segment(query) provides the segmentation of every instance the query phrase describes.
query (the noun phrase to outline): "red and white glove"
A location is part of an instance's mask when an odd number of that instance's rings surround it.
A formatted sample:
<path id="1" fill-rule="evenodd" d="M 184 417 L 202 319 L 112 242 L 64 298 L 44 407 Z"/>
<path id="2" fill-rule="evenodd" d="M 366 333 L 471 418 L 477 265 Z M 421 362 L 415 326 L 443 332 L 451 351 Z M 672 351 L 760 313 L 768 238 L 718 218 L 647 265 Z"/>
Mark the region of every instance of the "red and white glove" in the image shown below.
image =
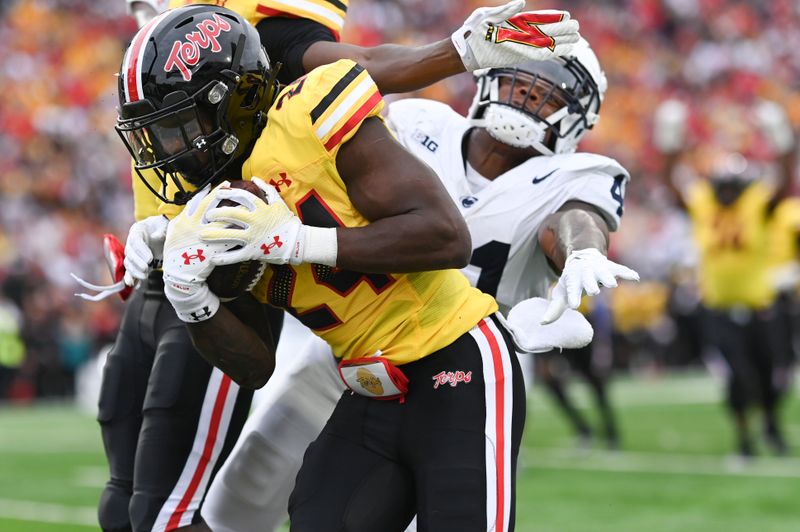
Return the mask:
<path id="1" fill-rule="evenodd" d="M 204 243 L 228 246 L 228 251 L 216 254 L 212 259 L 215 265 L 233 264 L 250 260 L 258 260 L 273 264 L 299 264 L 305 262 L 335 266 L 338 248 L 336 229 L 315 227 L 302 224 L 299 218 L 291 212 L 275 188 L 255 176 L 251 181 L 265 192 L 266 202 L 246 190 L 220 186 L 211 191 L 216 204 L 226 199 L 236 202 L 238 206 L 213 208 L 204 215 L 208 221 L 216 223 L 203 229 L 200 234 Z"/>
<path id="2" fill-rule="evenodd" d="M 204 321 L 215 315 L 220 305 L 220 299 L 209 290 L 206 280 L 215 266 L 212 260 L 215 254 L 225 251 L 228 246 L 217 244 L 207 244 L 200 239 L 200 232 L 206 227 L 215 225 L 204 219 L 204 213 L 215 201 L 213 196 L 208 193 L 209 187 L 193 197 L 186 205 L 183 211 L 168 223 L 164 249 L 163 276 L 165 294 L 182 321 L 192 323 Z"/>
<path id="3" fill-rule="evenodd" d="M 71 277 L 84 288 L 97 292 L 96 294 L 76 293 L 75 295 L 85 300 L 94 302 L 102 300 L 114 294 L 118 294 L 123 301 L 126 301 L 132 292 L 133 286 L 133 282 L 127 283 L 125 279 L 126 275 L 126 271 L 123 262 L 125 257 L 124 253 L 124 249 L 118 238 L 112 234 L 105 234 L 103 240 L 104 255 L 112 278 L 114 279 L 114 283 L 107 285 L 99 285 L 88 282 L 77 276 L 73 273 L 70 273 Z"/>
<path id="4" fill-rule="evenodd" d="M 639 280 L 638 273 L 627 267 L 611 261 L 595 247 L 572 251 L 567 258 L 563 271 L 556 285 L 550 295 L 550 302 L 541 319 L 541 324 L 549 324 L 558 319 L 568 308 L 575 309 L 579 307 L 583 293 L 592 296 L 599 294 L 600 286 L 611 287 L 618 286 L 617 278 L 635 281 Z"/>
<path id="5" fill-rule="evenodd" d="M 525 0 L 513 0 L 504 6 L 477 8 L 467 19 L 462 26 L 451 35 L 451 39 L 467 70 L 473 71 L 485 68 L 512 67 L 531 60 L 544 60 L 569 54 L 573 46 L 580 39 L 578 21 L 571 20 L 569 12 L 556 10 L 548 10 L 521 12 L 525 5 Z"/>

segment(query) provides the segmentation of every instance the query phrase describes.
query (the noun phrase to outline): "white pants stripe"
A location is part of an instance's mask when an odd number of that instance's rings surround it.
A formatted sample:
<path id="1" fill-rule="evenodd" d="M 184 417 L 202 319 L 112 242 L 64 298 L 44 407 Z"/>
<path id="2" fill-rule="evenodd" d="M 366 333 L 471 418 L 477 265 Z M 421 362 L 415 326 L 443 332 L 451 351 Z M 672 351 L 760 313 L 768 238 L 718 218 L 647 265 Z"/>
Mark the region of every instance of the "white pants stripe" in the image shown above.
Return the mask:
<path id="1" fill-rule="evenodd" d="M 161 509 L 153 527 L 153 532 L 167 532 L 190 524 L 199 507 L 208 485 L 211 473 L 215 467 L 225 441 L 239 389 L 238 385 L 218 369 L 214 368 L 210 377 L 191 452 L 181 474 L 172 492 Z"/>
<path id="2" fill-rule="evenodd" d="M 483 355 L 483 368 L 485 388 L 486 415 L 485 422 L 486 448 L 487 531 L 504 532 L 508 530 L 512 503 L 511 476 L 512 417 L 513 401 L 513 385 L 511 355 L 499 330 L 493 321 L 487 318 L 481 321 L 470 333 L 475 339 Z"/>

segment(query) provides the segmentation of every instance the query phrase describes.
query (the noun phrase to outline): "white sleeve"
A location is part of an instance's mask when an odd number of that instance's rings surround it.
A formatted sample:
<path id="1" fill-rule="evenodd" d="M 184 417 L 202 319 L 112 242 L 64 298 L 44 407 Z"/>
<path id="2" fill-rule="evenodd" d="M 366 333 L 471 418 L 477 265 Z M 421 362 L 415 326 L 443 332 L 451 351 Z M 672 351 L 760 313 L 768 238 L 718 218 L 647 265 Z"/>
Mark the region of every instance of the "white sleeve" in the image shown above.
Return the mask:
<path id="1" fill-rule="evenodd" d="M 138 3 L 145 4 L 151 7 L 155 12 L 156 15 L 166 10 L 169 4 L 169 0 L 126 0 L 127 8 L 129 14 L 133 14 L 133 5 Z"/>
<path id="2" fill-rule="evenodd" d="M 590 204 L 598 208 L 608 224 L 611 231 L 617 231 L 624 211 L 624 194 L 629 177 L 626 173 L 614 176 L 603 174 L 588 175 L 577 181 L 568 196 L 568 201 L 575 200 Z"/>

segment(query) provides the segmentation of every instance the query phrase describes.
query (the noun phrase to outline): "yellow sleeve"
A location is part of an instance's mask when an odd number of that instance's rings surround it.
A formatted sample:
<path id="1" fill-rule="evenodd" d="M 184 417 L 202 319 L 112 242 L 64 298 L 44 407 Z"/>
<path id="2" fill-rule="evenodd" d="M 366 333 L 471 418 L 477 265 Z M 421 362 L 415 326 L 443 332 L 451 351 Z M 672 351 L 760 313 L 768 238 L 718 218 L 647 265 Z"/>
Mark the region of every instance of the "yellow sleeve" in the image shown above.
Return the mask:
<path id="1" fill-rule="evenodd" d="M 322 67 L 312 72 L 315 76 L 310 76 L 309 82 L 315 83 L 317 100 L 310 111 L 311 126 L 314 134 L 327 152 L 334 158 L 343 144 L 353 137 L 364 120 L 370 117 L 379 117 L 385 103 L 376 85 L 364 67 L 350 60 L 341 60 L 333 64 Z"/>
<path id="2" fill-rule="evenodd" d="M 173 8 L 191 4 L 217 4 L 232 10 L 240 14 L 255 26 L 263 19 L 271 17 L 294 18 L 303 18 L 315 21 L 330 29 L 338 42 L 339 42 L 347 11 L 349 0 L 170 0 L 169 8 Z"/>

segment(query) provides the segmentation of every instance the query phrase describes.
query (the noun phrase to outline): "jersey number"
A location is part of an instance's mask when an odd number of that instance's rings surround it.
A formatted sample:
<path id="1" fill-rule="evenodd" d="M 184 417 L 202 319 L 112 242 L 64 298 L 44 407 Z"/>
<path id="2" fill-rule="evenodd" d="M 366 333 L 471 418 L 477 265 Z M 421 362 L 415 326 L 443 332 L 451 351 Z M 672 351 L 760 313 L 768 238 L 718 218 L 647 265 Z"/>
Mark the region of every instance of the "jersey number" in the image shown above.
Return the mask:
<path id="1" fill-rule="evenodd" d="M 283 265 L 276 268 L 272 283 L 277 286 L 286 287 L 282 290 L 270 290 L 270 302 L 274 305 L 284 308 L 295 316 L 305 325 L 313 330 L 326 330 L 343 323 L 328 305 L 324 304 L 299 314 L 291 308 L 291 294 L 294 289 L 297 273 L 291 266 Z M 367 284 L 377 295 L 394 283 L 394 278 L 385 274 L 369 274 L 336 268 L 324 265 L 312 264 L 312 271 L 315 282 L 319 285 L 325 286 L 342 297 L 346 297 L 362 282 Z M 296 204 L 298 213 L 303 222 L 318 227 L 343 227 L 344 225 L 316 192 L 312 191 Z"/>
<path id="2" fill-rule="evenodd" d="M 618 207 L 616 211 L 617 215 L 621 217 L 623 215 L 624 207 L 624 189 L 623 185 L 625 180 L 625 175 L 621 174 L 614 177 L 614 182 L 610 190 L 611 195 L 614 200 L 618 203 Z"/>
<path id="3" fill-rule="evenodd" d="M 479 267 L 481 271 L 476 286 L 479 290 L 492 296 L 496 296 L 502 274 L 506 264 L 510 250 L 510 244 L 495 241 L 491 241 L 486 244 L 474 249 L 471 257 L 470 264 Z"/>

